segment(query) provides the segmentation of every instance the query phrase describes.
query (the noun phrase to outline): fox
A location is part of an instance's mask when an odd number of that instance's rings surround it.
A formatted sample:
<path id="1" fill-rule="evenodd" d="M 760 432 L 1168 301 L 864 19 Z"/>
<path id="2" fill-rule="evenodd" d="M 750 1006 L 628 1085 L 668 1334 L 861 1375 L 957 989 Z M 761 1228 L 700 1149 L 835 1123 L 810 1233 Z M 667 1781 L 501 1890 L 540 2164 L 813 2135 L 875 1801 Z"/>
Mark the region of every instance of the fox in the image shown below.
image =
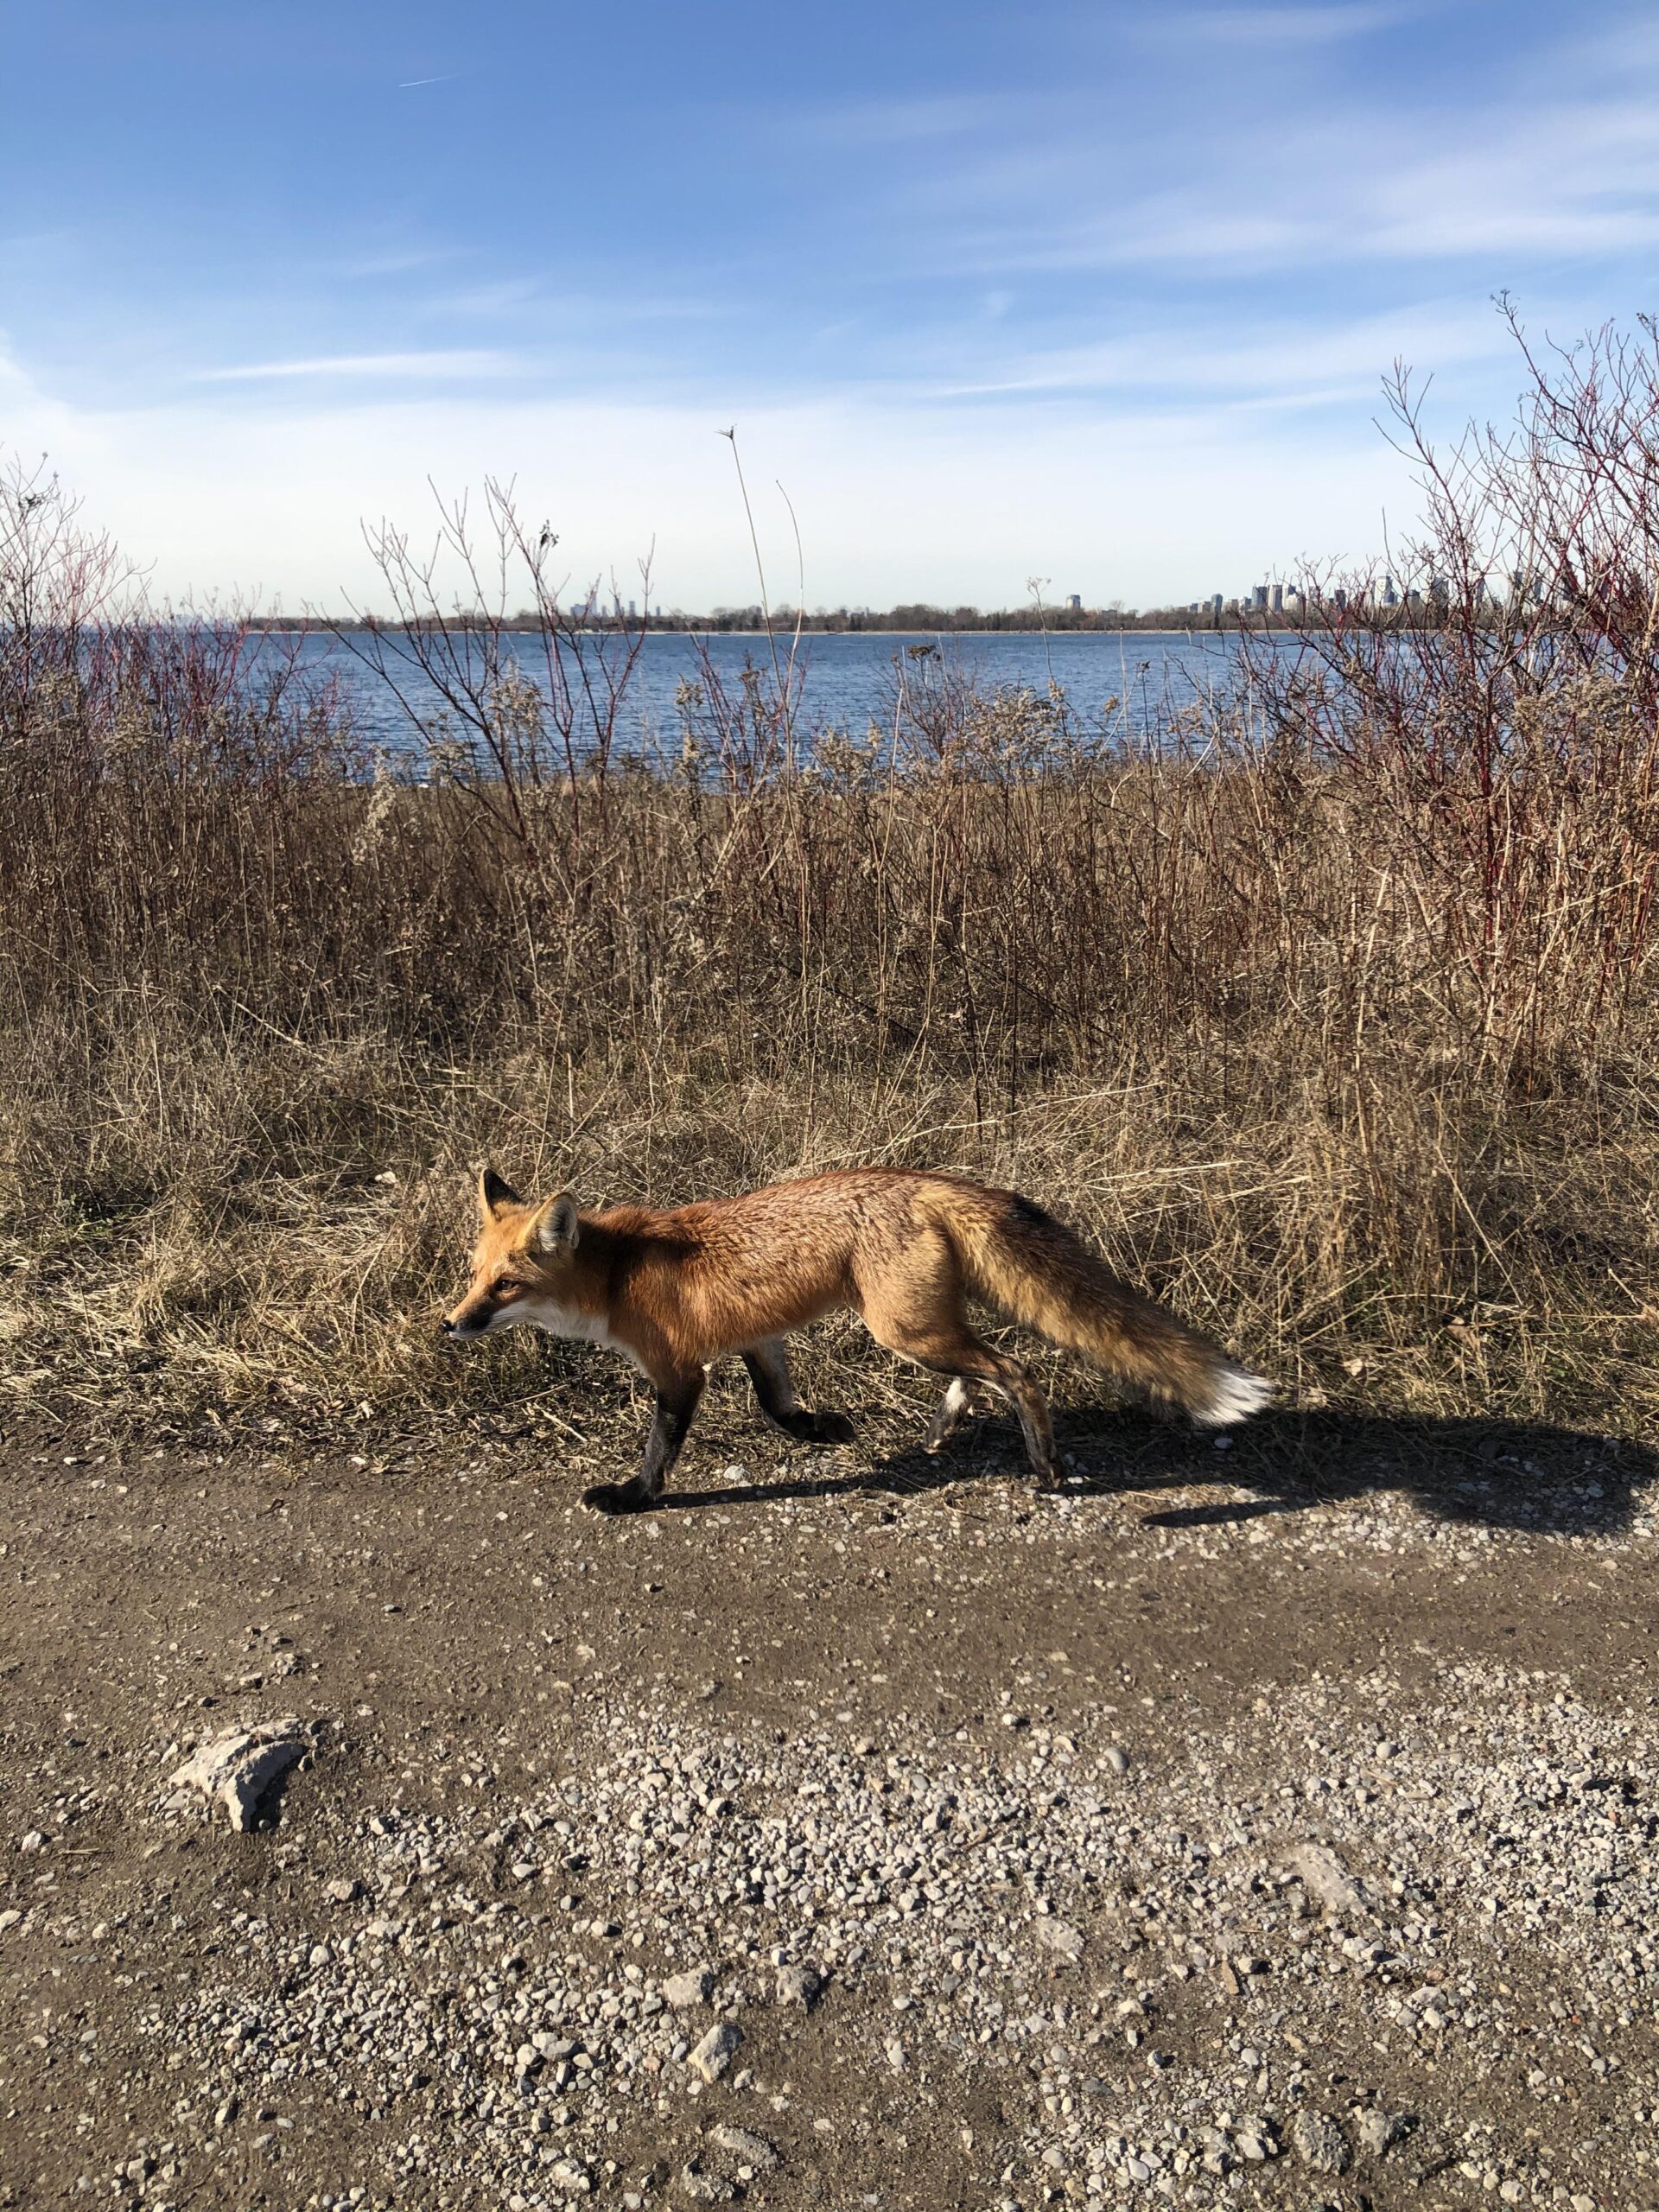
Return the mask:
<path id="1" fill-rule="evenodd" d="M 588 1487 L 582 1504 L 606 1516 L 645 1510 L 660 1497 L 696 1416 L 712 1363 L 734 1352 L 742 1357 L 765 1421 L 797 1443 L 850 1444 L 856 1432 L 842 1413 L 804 1408 L 794 1395 L 785 1335 L 837 1309 L 855 1311 L 879 1345 L 947 1379 L 925 1442 L 939 1452 L 985 1390 L 1008 1402 L 1017 1416 L 1030 1469 L 1039 1484 L 1052 1484 L 1058 1472 L 1048 1406 L 1027 1366 L 978 1334 L 969 1318 L 970 1300 L 1039 1335 L 1148 1396 L 1184 1408 L 1205 1427 L 1236 1424 L 1270 1402 L 1274 1386 L 1116 1274 L 1080 1236 L 1026 1197 L 948 1173 L 863 1167 L 831 1172 L 662 1211 L 625 1204 L 583 1212 L 568 1191 L 531 1203 L 488 1166 L 478 1179 L 479 1225 L 467 1291 L 441 1322 L 447 1339 L 462 1342 L 522 1325 L 616 1350 L 633 1362 L 654 1390 L 654 1414 L 642 1462 L 631 1479 Z"/>

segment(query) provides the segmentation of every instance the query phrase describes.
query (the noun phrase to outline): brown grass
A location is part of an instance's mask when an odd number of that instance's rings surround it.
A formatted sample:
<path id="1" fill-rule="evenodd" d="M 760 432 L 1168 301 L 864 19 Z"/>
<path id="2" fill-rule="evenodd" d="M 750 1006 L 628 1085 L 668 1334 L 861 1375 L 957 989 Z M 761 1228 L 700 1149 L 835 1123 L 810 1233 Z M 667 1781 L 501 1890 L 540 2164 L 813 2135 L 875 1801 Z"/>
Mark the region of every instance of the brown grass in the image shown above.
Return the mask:
<path id="1" fill-rule="evenodd" d="M 461 1279 L 471 1171 L 487 1156 L 526 1187 L 665 1203 L 843 1161 L 929 1162 L 1018 1185 L 1089 1229 L 1128 1271 L 1301 1393 L 1431 1412 L 1535 1414 L 1635 1431 L 1656 1414 L 1654 919 L 1659 768 L 1647 663 L 1560 593 L 1382 643 L 1346 613 L 1257 671 L 1246 704 L 1135 753 L 1087 745 L 1062 696 L 979 696 L 928 663 L 911 664 L 868 741 L 827 733 L 792 766 L 776 742 L 785 713 L 769 682 L 686 696 L 687 766 L 624 760 L 625 680 L 604 741 L 578 757 L 476 626 L 458 720 L 426 785 L 375 778 L 331 697 L 283 666 L 251 683 L 238 625 L 155 625 L 105 604 L 116 569 L 49 486 L 13 480 L 0 521 L 0 1233 L 3 1382 L 22 1401 L 297 1413 L 454 1407 L 631 1387 L 594 1354 L 511 1341 L 461 1360 L 440 1352 L 433 1321 Z M 857 1360 L 853 1402 L 896 1383 L 884 1358 L 831 1328 L 817 1357 Z M 588 652 L 543 586 L 552 656 Z"/>

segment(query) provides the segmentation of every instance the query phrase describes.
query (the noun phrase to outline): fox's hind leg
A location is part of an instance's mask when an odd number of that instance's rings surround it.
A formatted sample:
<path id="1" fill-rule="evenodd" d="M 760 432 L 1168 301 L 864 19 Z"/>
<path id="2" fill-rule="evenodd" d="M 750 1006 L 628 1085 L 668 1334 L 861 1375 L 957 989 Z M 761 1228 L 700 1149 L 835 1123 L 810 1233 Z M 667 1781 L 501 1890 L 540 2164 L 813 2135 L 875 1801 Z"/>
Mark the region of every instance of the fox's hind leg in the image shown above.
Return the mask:
<path id="1" fill-rule="evenodd" d="M 1046 1480 L 1056 1476 L 1054 1444 L 1047 1404 L 1026 1368 L 976 1336 L 963 1315 L 959 1288 L 944 1254 L 937 1268 L 927 1268 L 924 1254 L 912 1254 L 912 1281 L 867 1291 L 861 1306 L 866 1325 L 880 1344 L 921 1365 L 953 1378 L 930 1433 L 930 1446 L 945 1423 L 945 1434 L 965 1410 L 971 1384 L 984 1384 L 1009 1400 L 1019 1418 L 1027 1458 L 1033 1472 Z"/>
<path id="2" fill-rule="evenodd" d="M 934 1440 L 947 1417 L 952 1428 L 960 1416 L 952 1405 L 960 1387 L 963 1396 L 956 1403 L 964 1410 L 970 1395 L 966 1385 L 978 1382 L 1009 1401 L 1019 1419 L 1027 1460 L 1034 1474 L 1047 1481 L 1057 1476 L 1054 1443 L 1047 1403 L 1026 1368 L 1019 1362 L 983 1342 L 969 1331 L 944 1334 L 931 1332 L 904 1338 L 874 1328 L 878 1341 L 921 1364 L 954 1377 L 928 1436 L 930 1448 L 937 1448 Z"/>
<path id="3" fill-rule="evenodd" d="M 1046 1400 L 1022 1363 L 965 1332 L 962 1338 L 944 1349 L 937 1359 L 945 1372 L 954 1369 L 958 1380 L 967 1376 L 988 1387 L 1009 1401 L 1018 1418 L 1028 1463 L 1033 1473 L 1045 1482 L 1055 1479 L 1058 1474 L 1051 1420 Z M 947 1358 L 952 1368 L 944 1368 Z"/>
<path id="4" fill-rule="evenodd" d="M 974 1408 L 976 1387 L 958 1376 L 951 1380 L 935 1413 L 926 1438 L 925 1449 L 930 1452 L 938 1452 Z"/>
<path id="5" fill-rule="evenodd" d="M 798 1441 L 826 1444 L 852 1442 L 855 1433 L 851 1422 L 839 1413 L 810 1411 L 800 1406 L 793 1389 L 785 1346 L 779 1337 L 764 1339 L 745 1351 L 742 1356 L 764 1415 L 772 1425 Z"/>
<path id="6" fill-rule="evenodd" d="M 627 1483 L 595 1484 L 583 1493 L 582 1504 L 604 1514 L 617 1515 L 645 1510 L 660 1495 L 668 1472 L 672 1469 L 697 1409 L 705 1385 L 705 1375 L 701 1369 L 657 1387 L 653 1421 L 639 1473 Z"/>
<path id="7" fill-rule="evenodd" d="M 931 1454 L 940 1451 L 969 1417 L 990 1412 L 995 1392 L 992 1385 L 958 1377 L 952 1379 L 938 1405 L 931 1423 L 925 1446 Z"/>

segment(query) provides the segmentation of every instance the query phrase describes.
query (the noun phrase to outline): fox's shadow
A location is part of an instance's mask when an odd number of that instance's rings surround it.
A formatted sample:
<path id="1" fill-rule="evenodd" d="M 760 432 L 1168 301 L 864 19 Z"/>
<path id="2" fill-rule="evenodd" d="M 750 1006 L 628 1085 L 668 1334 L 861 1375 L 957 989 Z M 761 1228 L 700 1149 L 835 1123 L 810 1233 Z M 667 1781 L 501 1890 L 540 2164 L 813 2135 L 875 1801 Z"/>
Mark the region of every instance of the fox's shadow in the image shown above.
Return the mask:
<path id="1" fill-rule="evenodd" d="M 1554 1535 L 1617 1535 L 1632 1525 L 1642 1490 L 1659 1478 L 1659 1454 L 1635 1440 L 1501 1418 L 1443 1420 L 1338 1409 L 1269 1411 L 1217 1439 L 1136 1411 L 1056 1413 L 1057 1443 L 1070 1464 L 1058 1494 L 1071 1498 L 1183 1491 L 1213 1485 L 1255 1496 L 1179 1504 L 1147 1514 L 1148 1523 L 1174 1527 L 1242 1520 L 1399 1491 L 1442 1521 Z M 865 1470 L 710 1489 L 670 1490 L 659 1506 L 682 1510 L 860 1493 L 910 1497 L 1019 1473 L 1023 1463 L 1012 1427 L 990 1417 L 968 1426 L 938 1456 L 908 1449 Z"/>

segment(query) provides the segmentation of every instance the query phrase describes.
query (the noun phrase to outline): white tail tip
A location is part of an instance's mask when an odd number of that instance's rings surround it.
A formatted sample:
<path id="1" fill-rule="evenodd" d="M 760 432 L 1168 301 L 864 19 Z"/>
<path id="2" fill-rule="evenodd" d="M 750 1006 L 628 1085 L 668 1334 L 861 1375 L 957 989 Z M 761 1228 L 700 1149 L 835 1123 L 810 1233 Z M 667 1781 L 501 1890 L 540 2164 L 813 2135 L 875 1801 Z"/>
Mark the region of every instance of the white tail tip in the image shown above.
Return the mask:
<path id="1" fill-rule="evenodd" d="M 1228 1427 L 1246 1420 L 1265 1408 L 1273 1399 L 1275 1389 L 1269 1380 L 1249 1370 L 1229 1365 L 1221 1369 L 1216 1377 L 1209 1405 L 1194 1416 L 1204 1427 Z"/>

